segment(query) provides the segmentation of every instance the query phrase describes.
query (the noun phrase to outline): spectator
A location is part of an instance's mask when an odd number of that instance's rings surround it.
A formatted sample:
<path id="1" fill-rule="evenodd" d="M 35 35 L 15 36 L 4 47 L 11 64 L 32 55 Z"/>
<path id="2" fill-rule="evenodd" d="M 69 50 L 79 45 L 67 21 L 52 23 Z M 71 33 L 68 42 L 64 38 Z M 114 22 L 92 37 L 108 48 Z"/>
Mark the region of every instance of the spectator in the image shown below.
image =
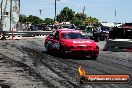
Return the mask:
<path id="1" fill-rule="evenodd" d="M 27 27 L 27 31 L 31 31 L 30 26 L 33 25 L 29 22 L 28 21 Z"/>

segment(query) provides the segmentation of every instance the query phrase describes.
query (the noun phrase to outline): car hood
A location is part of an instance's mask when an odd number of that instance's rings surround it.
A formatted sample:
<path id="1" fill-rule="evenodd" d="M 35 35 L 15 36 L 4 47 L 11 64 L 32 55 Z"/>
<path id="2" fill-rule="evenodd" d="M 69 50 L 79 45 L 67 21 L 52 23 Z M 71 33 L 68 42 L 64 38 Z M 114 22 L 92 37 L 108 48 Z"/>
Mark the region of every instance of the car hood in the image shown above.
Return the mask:
<path id="1" fill-rule="evenodd" d="M 68 45 L 73 45 L 78 46 L 79 45 L 83 45 L 92 46 L 97 44 L 93 41 L 89 39 L 69 39 L 67 40 L 62 40 L 63 42 L 64 43 Z"/>

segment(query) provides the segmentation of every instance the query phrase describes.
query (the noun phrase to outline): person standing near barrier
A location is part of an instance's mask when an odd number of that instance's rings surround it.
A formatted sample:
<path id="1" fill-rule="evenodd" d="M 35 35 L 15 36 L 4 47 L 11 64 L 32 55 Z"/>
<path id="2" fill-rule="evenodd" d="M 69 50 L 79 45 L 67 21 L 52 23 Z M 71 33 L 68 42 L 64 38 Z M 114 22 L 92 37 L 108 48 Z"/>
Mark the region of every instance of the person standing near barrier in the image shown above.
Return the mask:
<path id="1" fill-rule="evenodd" d="M 55 20 L 54 27 L 55 30 L 59 28 L 58 27 L 60 26 L 60 23 L 56 21 Z"/>
<path id="2" fill-rule="evenodd" d="M 26 31 L 26 26 L 23 22 L 21 25 L 21 30 Z"/>
<path id="3" fill-rule="evenodd" d="M 28 31 L 31 31 L 30 26 L 31 28 L 31 23 L 29 21 L 27 25 Z"/>
<path id="4" fill-rule="evenodd" d="M 2 36 L 1 40 L 6 40 L 5 33 L 5 31 L 2 31 Z"/>

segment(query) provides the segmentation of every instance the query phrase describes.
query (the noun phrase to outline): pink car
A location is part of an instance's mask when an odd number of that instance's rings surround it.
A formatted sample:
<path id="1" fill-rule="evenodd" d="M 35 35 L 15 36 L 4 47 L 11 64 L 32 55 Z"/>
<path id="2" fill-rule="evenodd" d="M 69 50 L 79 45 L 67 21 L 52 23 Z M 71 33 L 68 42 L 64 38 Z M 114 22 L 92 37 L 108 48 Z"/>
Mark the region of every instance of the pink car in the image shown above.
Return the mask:
<path id="1" fill-rule="evenodd" d="M 81 31 L 68 29 L 58 29 L 54 31 L 46 37 L 44 45 L 45 45 L 45 48 L 47 52 L 53 52 L 57 53 L 61 55 L 67 55 L 65 54 L 70 55 L 83 56 L 93 58 L 91 59 L 96 59 L 98 56 L 99 52 L 99 48 L 94 41 L 91 40 L 83 34 L 82 33 Z"/>

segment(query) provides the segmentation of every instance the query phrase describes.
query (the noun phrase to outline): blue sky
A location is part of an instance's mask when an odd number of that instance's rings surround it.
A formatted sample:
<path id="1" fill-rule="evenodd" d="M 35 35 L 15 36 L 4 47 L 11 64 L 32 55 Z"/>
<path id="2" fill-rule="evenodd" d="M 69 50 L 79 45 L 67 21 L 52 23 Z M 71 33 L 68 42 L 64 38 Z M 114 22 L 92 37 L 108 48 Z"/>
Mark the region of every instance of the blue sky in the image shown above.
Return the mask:
<path id="1" fill-rule="evenodd" d="M 65 7 L 67 6 L 77 13 L 80 12 L 82 12 L 83 7 L 85 6 L 85 14 L 87 14 L 87 16 L 91 16 L 96 18 L 100 20 L 99 21 L 116 22 L 123 22 L 121 23 L 128 22 L 132 22 L 132 0 L 59 0 L 61 1 L 57 1 L 57 14 Z M 43 19 L 46 18 L 53 18 L 54 16 L 54 0 L 21 0 L 21 14 L 28 15 L 33 15 L 38 16 Z M 42 14 L 40 16 L 39 11 L 40 10 L 42 10 Z M 115 9 L 117 13 L 116 14 L 116 19 L 115 16 Z"/>

